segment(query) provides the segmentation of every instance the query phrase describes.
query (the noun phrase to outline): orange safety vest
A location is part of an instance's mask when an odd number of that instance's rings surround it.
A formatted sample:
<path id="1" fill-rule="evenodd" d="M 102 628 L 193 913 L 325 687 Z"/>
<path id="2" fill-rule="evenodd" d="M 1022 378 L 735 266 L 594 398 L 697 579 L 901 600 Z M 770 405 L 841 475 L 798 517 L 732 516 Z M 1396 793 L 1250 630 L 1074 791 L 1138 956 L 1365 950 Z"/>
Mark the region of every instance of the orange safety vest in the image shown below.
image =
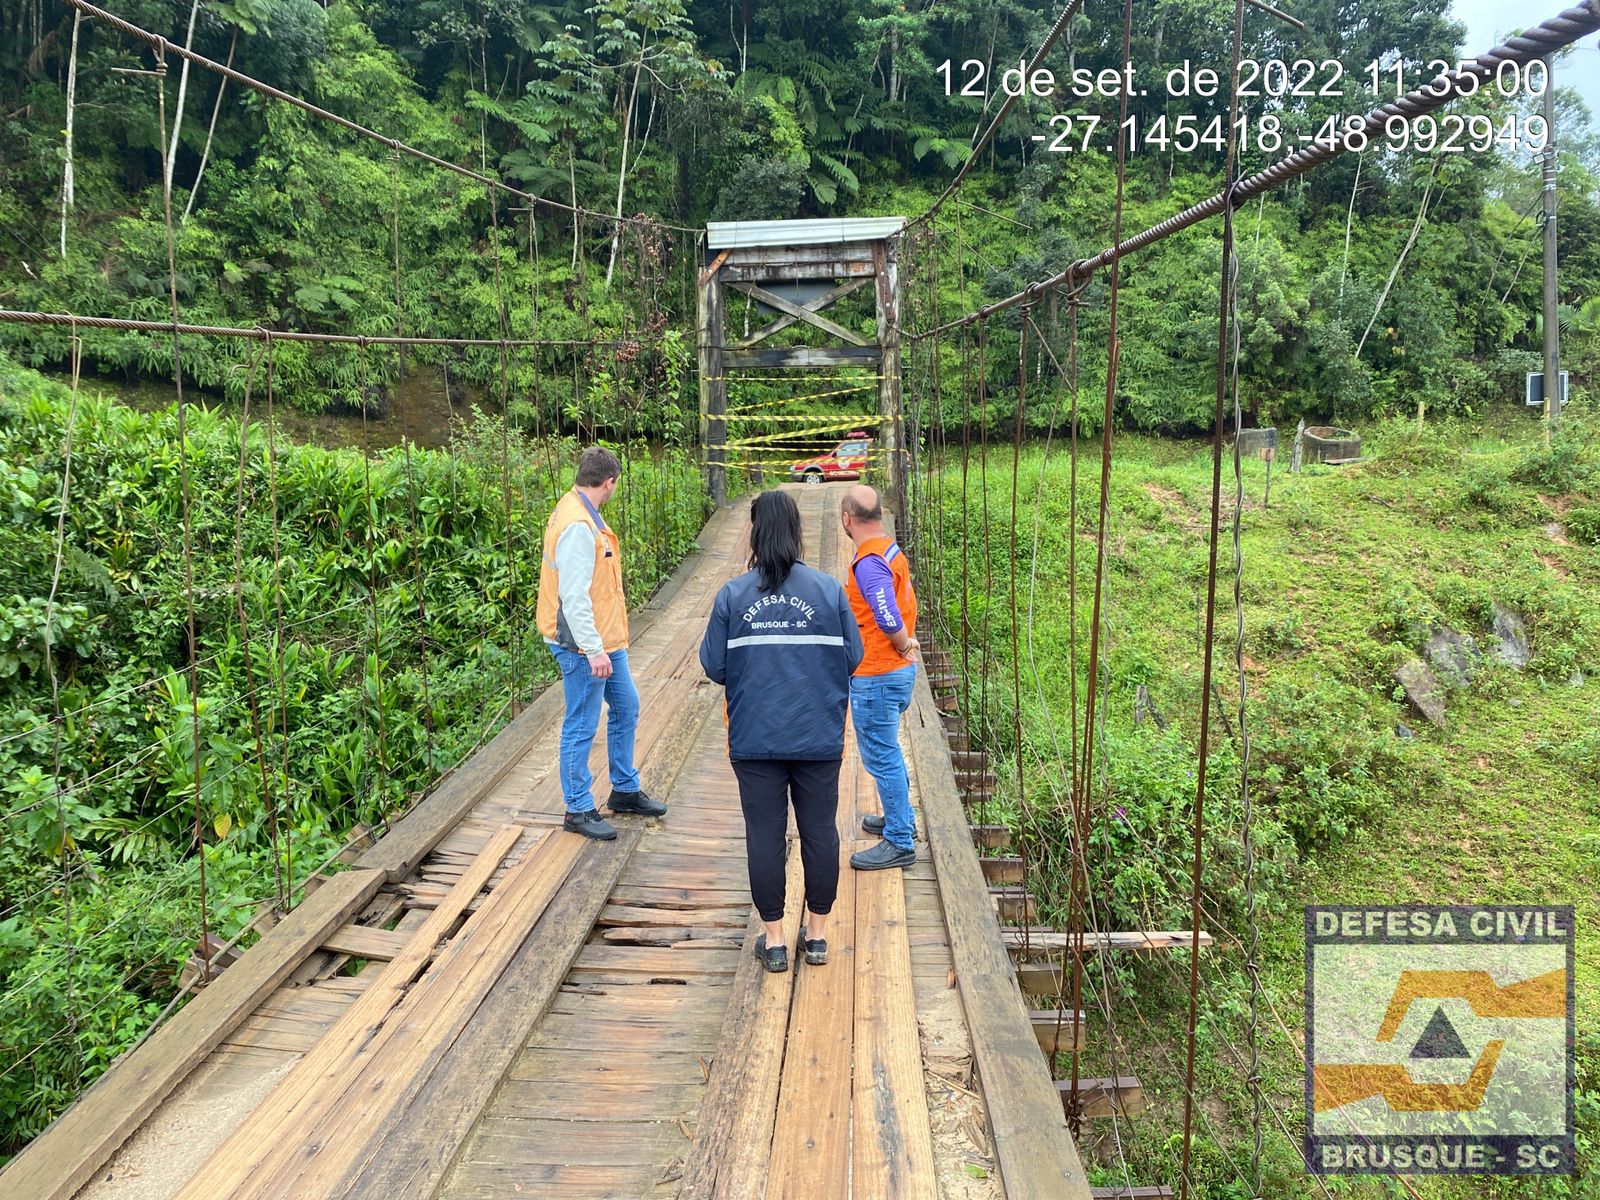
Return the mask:
<path id="1" fill-rule="evenodd" d="M 917 618 L 917 600 L 912 583 L 908 559 L 891 536 L 885 535 L 865 540 L 858 546 L 846 584 L 846 593 L 863 639 L 866 654 L 854 673 L 857 677 L 879 675 L 908 666 L 910 662 L 895 649 L 887 634 L 878 627 L 869 604 L 856 582 L 854 567 L 865 557 L 876 554 L 885 560 L 893 577 L 896 603 L 907 631 L 914 634 Z"/>
<path id="2" fill-rule="evenodd" d="M 546 641 L 562 643 L 558 575 L 555 565 L 555 548 L 563 532 L 576 522 L 588 525 L 594 531 L 595 565 L 589 591 L 596 627 L 606 651 L 625 649 L 628 645 L 627 603 L 624 595 L 619 540 L 613 529 L 596 524 L 583 497 L 574 488 L 559 500 L 551 513 L 544 536 L 536 614 L 537 627 Z"/>

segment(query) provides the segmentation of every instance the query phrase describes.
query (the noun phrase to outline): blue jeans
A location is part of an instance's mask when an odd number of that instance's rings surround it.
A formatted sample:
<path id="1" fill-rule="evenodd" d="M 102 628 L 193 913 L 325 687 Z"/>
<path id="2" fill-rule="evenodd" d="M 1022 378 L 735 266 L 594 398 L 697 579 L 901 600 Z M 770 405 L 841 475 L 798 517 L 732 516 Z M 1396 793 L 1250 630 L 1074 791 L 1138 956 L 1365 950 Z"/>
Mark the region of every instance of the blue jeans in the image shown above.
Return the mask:
<path id="1" fill-rule="evenodd" d="M 593 778 L 588 762 L 598 727 L 602 697 L 608 709 L 607 744 L 610 782 L 614 791 L 637 792 L 641 784 L 634 762 L 634 742 L 640 707 L 638 694 L 630 674 L 625 650 L 610 651 L 613 674 L 605 680 L 593 676 L 586 656 L 547 641 L 561 673 L 566 707 L 559 745 L 559 775 L 566 809 L 570 813 L 588 812 L 596 807 L 592 790 Z"/>
<path id="2" fill-rule="evenodd" d="M 914 849 L 915 829 L 909 794 L 909 780 L 898 738 L 901 717 L 910 705 L 917 672 L 916 664 L 909 665 L 881 675 L 851 677 L 850 685 L 851 718 L 863 764 L 875 780 L 885 822 L 883 838 L 901 849 Z"/>

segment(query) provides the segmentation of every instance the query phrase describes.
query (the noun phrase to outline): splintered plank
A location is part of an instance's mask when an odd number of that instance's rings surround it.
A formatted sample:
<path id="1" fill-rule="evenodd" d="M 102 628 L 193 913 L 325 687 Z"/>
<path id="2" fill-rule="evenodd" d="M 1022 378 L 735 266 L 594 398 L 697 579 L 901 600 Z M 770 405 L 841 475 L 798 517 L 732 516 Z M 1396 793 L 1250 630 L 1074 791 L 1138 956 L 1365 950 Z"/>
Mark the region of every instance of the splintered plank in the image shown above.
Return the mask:
<path id="1" fill-rule="evenodd" d="M 717 1053 L 692 1144 L 686 1157 L 678 1194 L 681 1200 L 742 1200 L 760 1194 L 766 1177 L 784 1053 L 785 1034 L 794 990 L 795 970 L 771 976 L 753 954 L 762 923 L 752 914 L 717 1042 Z M 787 894 L 798 898 L 804 890 L 798 843 L 790 842 L 786 870 Z M 799 931 L 801 905 L 791 905 L 782 926 L 786 945 L 794 945 Z"/>
<path id="2" fill-rule="evenodd" d="M 605 900 L 637 846 L 641 830 L 635 825 L 621 831 L 616 841 L 583 845 L 584 862 L 556 893 L 468 1023 L 403 1107 L 397 1107 L 362 1151 L 331 1194 L 351 1197 L 416 1195 L 431 1197 L 450 1169 L 475 1122 L 489 1107 L 494 1090 L 547 1010 Z"/>
<path id="3" fill-rule="evenodd" d="M 504 960 L 506 942 L 522 936 L 576 860 L 575 838 L 550 834 L 508 874 L 416 985 L 401 989 L 400 980 L 416 978 L 417 960 L 410 952 L 387 967 L 388 984 L 369 991 L 329 1035 L 327 1051 L 310 1054 L 202 1170 L 179 1200 L 196 1200 L 222 1193 L 243 1200 L 255 1197 L 316 1194 L 330 1182 L 321 1176 L 374 1121 L 382 1118 L 393 1104 L 392 1092 L 405 1088 L 421 1066 L 433 1038 L 449 1030 L 441 1010 L 456 1010 L 487 984 Z M 507 826 L 505 842 L 493 839 L 477 870 L 453 889 L 447 904 L 459 912 L 476 893 L 520 828 Z M 417 933 L 413 942 L 431 954 L 434 932 L 452 925 L 455 915 L 441 907 Z"/>
<path id="4" fill-rule="evenodd" d="M 381 870 L 354 870 L 333 876 L 262 937 L 260 941 L 142 1045 L 113 1065 L 74 1105 L 0 1171 L 0 1193 L 46 1200 L 65 1200 L 83 1185 L 187 1074 L 212 1052 L 331 932 L 344 924 L 376 895 L 386 878 Z"/>
<path id="5" fill-rule="evenodd" d="M 941 724 L 925 683 L 919 680 L 907 724 L 916 781 L 949 933 L 953 967 L 961 995 L 1002 1182 L 1009 1200 L 1089 1200 L 1087 1181 L 1016 983 L 957 793 Z"/>
<path id="6" fill-rule="evenodd" d="M 852 1194 L 855 1200 L 937 1200 L 938 1196 L 912 980 L 903 889 L 899 871 L 865 873 L 856 883 L 854 1111 Z"/>
<path id="7" fill-rule="evenodd" d="M 842 917 L 828 926 L 829 964 L 817 968 L 795 963 L 798 970 L 766 1191 L 767 1200 L 806 1200 L 819 1195 L 844 1196 L 849 1194 L 852 1049 L 852 1014 L 854 998 L 854 973 L 852 912 L 855 872 L 846 865 L 841 871 L 835 911 Z"/>

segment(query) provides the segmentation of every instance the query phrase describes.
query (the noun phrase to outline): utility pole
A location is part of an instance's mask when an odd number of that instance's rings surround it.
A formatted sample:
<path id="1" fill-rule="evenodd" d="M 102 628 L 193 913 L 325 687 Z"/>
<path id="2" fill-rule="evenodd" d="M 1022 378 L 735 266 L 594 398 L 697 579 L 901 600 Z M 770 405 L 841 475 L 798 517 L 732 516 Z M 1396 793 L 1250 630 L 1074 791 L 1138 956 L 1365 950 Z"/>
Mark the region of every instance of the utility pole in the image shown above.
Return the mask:
<path id="1" fill-rule="evenodd" d="M 1557 212 L 1553 56 L 1543 58 L 1546 76 L 1546 85 L 1543 98 L 1543 110 L 1548 136 L 1543 162 L 1542 189 L 1544 228 L 1543 257 L 1543 360 L 1545 439 L 1548 445 L 1552 430 L 1558 425 L 1560 410 L 1560 379 L 1557 268 Z"/>

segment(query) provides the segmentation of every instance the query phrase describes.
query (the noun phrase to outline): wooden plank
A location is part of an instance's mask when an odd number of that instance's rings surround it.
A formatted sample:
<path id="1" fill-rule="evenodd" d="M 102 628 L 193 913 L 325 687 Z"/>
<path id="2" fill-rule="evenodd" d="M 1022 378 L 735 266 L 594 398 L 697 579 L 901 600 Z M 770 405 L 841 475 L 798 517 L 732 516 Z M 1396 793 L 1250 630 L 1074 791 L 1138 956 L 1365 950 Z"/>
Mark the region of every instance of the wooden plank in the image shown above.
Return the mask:
<path id="1" fill-rule="evenodd" d="M 988 889 L 995 913 L 1002 922 L 1027 922 L 1037 920 L 1037 903 L 1034 897 L 1024 889 L 999 886 Z"/>
<path id="2" fill-rule="evenodd" d="M 1030 1010 L 1029 1017 L 1041 1049 L 1047 1054 L 1067 1052 L 1085 1049 L 1084 1024 L 1083 1013 L 1079 1013 L 1076 1020 L 1071 1012 L 1052 1010 Z"/>
<path id="3" fill-rule="evenodd" d="M 488 1107 L 495 1088 L 545 1014 L 612 887 L 633 854 L 643 830 L 634 823 L 620 831 L 615 842 L 588 844 L 584 861 L 551 902 L 468 1025 L 404 1107 L 392 1114 L 330 1194 L 349 1196 L 431 1196 L 457 1160 L 469 1132 Z"/>
<path id="4" fill-rule="evenodd" d="M 799 971 L 790 1018 L 765 1196 L 769 1200 L 809 1200 L 817 1196 L 848 1196 L 850 1192 L 850 1123 L 852 1091 L 854 972 L 854 892 L 857 873 L 842 861 L 835 911 L 840 917 L 828 925 L 830 963 L 816 968 L 794 963 L 791 969 Z M 841 860 L 850 851 L 851 843 L 841 845 Z M 793 959 L 795 939 L 788 942 Z"/>
<path id="5" fill-rule="evenodd" d="M 37 1200 L 65 1200 L 91 1177 L 177 1084 L 231 1033 L 329 934 L 347 921 L 376 895 L 386 878 L 380 870 L 352 870 L 331 877 L 137 1049 L 122 1057 L 61 1116 L 0 1171 L 0 1193 Z"/>
<path id="6" fill-rule="evenodd" d="M 1140 1083 L 1135 1076 L 1122 1076 L 1113 1078 L 1079 1078 L 1077 1093 L 1084 1117 L 1093 1118 L 1133 1115 L 1144 1110 L 1144 1100 Z M 1069 1109 L 1072 1100 L 1073 1082 L 1069 1079 L 1055 1081 L 1064 1113 Z"/>
<path id="7" fill-rule="evenodd" d="M 1187 951 L 1192 947 L 1194 936 L 1192 931 L 1086 931 L 1082 934 L 1085 952 L 1114 951 L 1132 952 Z M 1075 953 L 1078 945 L 1077 935 L 1072 932 L 1034 926 L 1025 930 L 1020 926 L 1007 926 L 1001 932 L 1009 948 L 1018 953 L 1026 947 L 1031 953 L 1058 954 L 1069 951 Z M 1213 944 L 1212 934 L 1201 930 L 1198 944 L 1205 949 Z"/>
<path id="8" fill-rule="evenodd" d="M 609 944 L 670 947 L 686 941 L 721 942 L 735 946 L 743 945 L 743 931 L 714 927 L 665 926 L 644 926 L 640 927 L 610 927 L 603 931 L 604 941 Z"/>
<path id="9" fill-rule="evenodd" d="M 1024 865 L 1021 857 L 1009 856 L 990 856 L 980 858 L 979 863 L 986 880 L 991 884 L 1022 883 L 1024 879 Z"/>
<path id="10" fill-rule="evenodd" d="M 799 246 L 758 246 L 733 248 L 728 259 L 729 266 L 770 266 L 789 265 L 812 266 L 819 262 L 844 261 L 870 264 L 872 260 L 871 243 L 859 241 L 840 241 L 828 243 L 815 243 Z"/>
<path id="11" fill-rule="evenodd" d="M 1061 964 L 1054 962 L 1034 962 L 1024 961 L 1016 964 L 1016 977 L 1019 988 L 1027 996 L 1055 996 L 1061 994 L 1063 986 L 1063 972 Z"/>
<path id="12" fill-rule="evenodd" d="M 854 1120 L 852 1189 L 853 1200 L 938 1200 L 909 949 L 906 937 L 907 919 L 899 871 L 864 873 L 856 882 Z"/>
<path id="13" fill-rule="evenodd" d="M 731 282 L 729 287 L 756 300 L 761 304 L 778 312 L 813 326 L 854 346 L 865 347 L 870 344 L 857 333 L 806 306 L 794 303 L 765 289 L 754 283 L 744 282 Z"/>
<path id="14" fill-rule="evenodd" d="M 806 347 L 780 349 L 722 350 L 723 369 L 730 370 L 757 368 L 822 368 L 875 366 L 881 359 L 881 351 L 876 347 L 834 346 L 822 348 Z"/>
<path id="15" fill-rule="evenodd" d="M 409 939 L 405 933 L 354 924 L 347 924 L 334 932 L 322 942 L 321 949 L 371 961 L 386 962 L 392 960 L 403 950 Z"/>
<path id="16" fill-rule="evenodd" d="M 1050 1075 L 1015 983 L 957 793 L 940 720 L 925 682 L 919 677 L 907 723 L 912 763 L 950 939 L 952 960 L 973 1044 L 973 1053 L 1001 1177 L 1008 1200 L 1087 1200 L 1089 1194 L 1083 1168 L 1059 1105 Z"/>
<path id="17" fill-rule="evenodd" d="M 871 282 L 870 276 L 851 280 L 839 285 L 804 305 L 806 309 L 815 312 L 827 307 Z M 795 316 L 784 314 L 739 341 L 729 344 L 732 349 L 746 349 L 757 344 L 792 324 L 797 320 Z"/>
<path id="18" fill-rule="evenodd" d="M 678 1195 L 683 1200 L 743 1200 L 761 1194 L 766 1178 L 784 1051 L 784 1040 L 794 988 L 795 969 L 777 976 L 768 974 L 752 952 L 762 923 L 752 914 L 717 1043 L 718 1049 L 695 1135 L 686 1157 Z M 790 841 L 786 871 L 788 895 L 799 898 L 803 893 L 803 879 L 797 842 Z M 796 944 L 802 905 L 794 904 L 784 918 L 783 928 L 786 945 Z"/>
<path id="19" fill-rule="evenodd" d="M 296 1132 L 303 1134 L 336 1099 L 339 1087 L 353 1077 L 389 1032 L 388 1022 L 430 960 L 438 941 L 450 932 L 461 913 L 484 886 L 525 831 L 510 824 L 495 834 L 475 863 L 382 972 L 378 984 L 357 997 L 338 1021 L 240 1126 L 215 1151 L 179 1195 L 180 1200 L 202 1200 L 207 1196 L 229 1195 L 268 1175 L 269 1165 L 286 1152 Z M 524 864 L 540 859 L 536 851 L 524 855 Z"/>
<path id="20" fill-rule="evenodd" d="M 597 843 L 568 834 L 552 834 L 538 852 L 524 857 L 446 948 L 371 1045 L 372 1053 L 329 1089 L 333 1101 L 284 1139 L 284 1149 L 235 1198 L 328 1196 L 369 1143 L 422 1088 L 516 954 L 576 865 Z"/>
<path id="21" fill-rule="evenodd" d="M 675 1123 L 652 1124 L 630 1121 L 587 1121 L 578 1137 L 567 1121 L 513 1117 L 489 1117 L 475 1130 L 469 1150 L 471 1160 L 511 1167 L 556 1163 L 575 1166 L 609 1166 L 637 1158 L 642 1150 L 654 1160 L 664 1161 L 687 1144 Z"/>
<path id="22" fill-rule="evenodd" d="M 603 926 L 630 926 L 639 927 L 653 925 L 684 926 L 689 925 L 700 928 L 723 928 L 738 929 L 742 933 L 748 925 L 751 911 L 748 904 L 738 908 L 692 909 L 633 906 L 606 904 L 596 923 Z"/>
<path id="23" fill-rule="evenodd" d="M 874 274 L 873 264 L 868 260 L 849 261 L 835 258 L 807 263 L 795 264 L 746 265 L 729 264 L 723 267 L 719 277 L 726 282 L 743 281 L 785 281 L 854 278 L 858 277 L 870 280 Z"/>
<path id="24" fill-rule="evenodd" d="M 985 824 L 970 825 L 972 837 L 975 845 L 983 848 L 1000 849 L 1009 847 L 1011 839 L 1009 830 L 1005 825 Z"/>
<path id="25" fill-rule="evenodd" d="M 679 1117 L 692 1118 L 705 1094 L 706 1085 L 697 1072 L 695 1080 L 666 1083 L 636 1081 L 544 1080 L 509 1079 L 500 1084 L 495 1108 L 527 1118 L 563 1119 L 575 1123 L 595 1121 L 671 1121 Z M 396 1163 L 396 1187 L 404 1190 L 333 1193 L 355 1196 L 426 1196 L 432 1194 L 416 1184 L 409 1176 L 422 1169 L 422 1165 L 401 1161 Z M 583 1139 L 582 1126 L 576 1124 L 567 1136 L 573 1140 Z M 461 1170 L 470 1169 L 463 1158 Z M 630 1161 L 632 1154 L 618 1162 Z"/>

